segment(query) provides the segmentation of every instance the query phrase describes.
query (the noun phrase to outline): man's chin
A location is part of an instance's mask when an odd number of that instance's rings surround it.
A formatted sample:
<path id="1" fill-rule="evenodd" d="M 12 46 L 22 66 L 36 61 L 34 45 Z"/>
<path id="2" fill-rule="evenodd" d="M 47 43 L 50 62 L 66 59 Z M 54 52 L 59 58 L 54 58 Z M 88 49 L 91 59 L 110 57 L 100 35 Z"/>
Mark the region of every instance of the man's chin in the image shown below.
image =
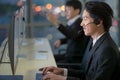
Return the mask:
<path id="1" fill-rule="evenodd" d="M 86 36 L 91 36 L 87 33 L 85 33 Z"/>

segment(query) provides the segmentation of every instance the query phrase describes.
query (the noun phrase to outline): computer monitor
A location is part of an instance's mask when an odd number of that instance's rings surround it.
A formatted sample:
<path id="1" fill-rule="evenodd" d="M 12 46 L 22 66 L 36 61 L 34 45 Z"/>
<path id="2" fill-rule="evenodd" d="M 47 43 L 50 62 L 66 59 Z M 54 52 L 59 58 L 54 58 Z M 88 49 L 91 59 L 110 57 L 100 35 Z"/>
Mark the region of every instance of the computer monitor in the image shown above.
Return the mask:
<path id="1" fill-rule="evenodd" d="M 9 27 L 8 42 L 8 46 L 10 61 L 13 75 L 14 73 L 15 75 L 16 65 L 17 67 L 18 58 L 19 54 L 18 56 L 19 52 L 19 51 L 22 45 L 23 40 L 25 37 L 25 15 L 23 14 L 25 14 L 23 10 L 25 9 L 23 7 L 25 6 L 22 7 L 16 11 L 12 14 L 11 26 Z"/>
<path id="2" fill-rule="evenodd" d="M 18 34 L 17 37 L 18 35 L 18 41 L 19 49 L 22 45 L 23 40 L 25 37 L 25 22 L 24 11 L 24 7 L 21 7 L 20 9 L 15 12 L 15 26 L 17 26 L 17 27 L 18 32 L 17 30 Z"/>
<path id="3" fill-rule="evenodd" d="M 12 72 L 14 76 L 16 68 L 18 60 L 18 59 L 17 55 L 19 51 L 19 47 L 18 44 L 19 46 L 18 41 L 18 33 L 19 35 L 18 30 L 18 26 L 15 25 L 15 17 L 14 12 L 12 16 L 11 26 L 9 28 L 8 41 L 8 50 L 10 61 Z"/>

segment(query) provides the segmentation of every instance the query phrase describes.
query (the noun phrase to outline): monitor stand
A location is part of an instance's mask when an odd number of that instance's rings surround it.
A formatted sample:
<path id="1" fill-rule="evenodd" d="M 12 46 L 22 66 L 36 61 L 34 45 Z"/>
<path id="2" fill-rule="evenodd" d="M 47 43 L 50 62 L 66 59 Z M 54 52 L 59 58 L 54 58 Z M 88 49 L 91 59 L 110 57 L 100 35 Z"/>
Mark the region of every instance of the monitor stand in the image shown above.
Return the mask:
<path id="1" fill-rule="evenodd" d="M 12 63 L 10 59 L 10 57 L 8 57 L 8 38 L 6 38 L 2 43 L 2 44 L 0 48 L 1 55 L 0 56 L 0 64 L 10 64 L 11 66 L 13 76 L 15 73 L 13 66 L 12 68 Z M 3 59 L 5 55 L 6 60 L 4 61 Z M 8 59 L 9 59 L 9 60 L 8 61 Z M 1 80 L 1 79 L 0 78 L 0 80 Z"/>

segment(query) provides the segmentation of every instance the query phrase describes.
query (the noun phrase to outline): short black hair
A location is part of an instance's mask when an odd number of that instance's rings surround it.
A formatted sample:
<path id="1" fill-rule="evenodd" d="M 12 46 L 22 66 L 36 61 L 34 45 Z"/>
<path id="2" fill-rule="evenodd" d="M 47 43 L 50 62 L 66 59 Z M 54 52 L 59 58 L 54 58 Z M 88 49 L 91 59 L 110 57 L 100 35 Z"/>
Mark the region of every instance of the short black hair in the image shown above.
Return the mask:
<path id="1" fill-rule="evenodd" d="M 87 1 L 85 5 L 85 9 L 88 13 L 89 11 L 90 16 L 94 19 L 94 23 L 97 24 L 99 24 L 100 20 L 103 20 L 103 23 L 105 31 L 109 31 L 110 26 L 111 28 L 112 23 L 113 11 L 109 5 L 107 3 L 98 1 L 88 1 L 88 3 Z"/>
<path id="2" fill-rule="evenodd" d="M 79 9 L 81 11 L 78 13 L 81 13 L 82 7 L 82 5 L 80 1 L 78 0 L 67 0 L 66 4 L 64 5 L 67 6 L 71 6 L 75 9 Z"/>

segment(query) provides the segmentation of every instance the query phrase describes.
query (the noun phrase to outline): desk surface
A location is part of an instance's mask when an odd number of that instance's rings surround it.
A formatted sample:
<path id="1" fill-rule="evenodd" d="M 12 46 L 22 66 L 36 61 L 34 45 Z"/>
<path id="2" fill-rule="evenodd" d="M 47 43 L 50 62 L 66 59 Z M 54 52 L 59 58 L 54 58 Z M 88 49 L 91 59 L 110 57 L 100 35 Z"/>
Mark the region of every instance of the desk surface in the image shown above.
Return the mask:
<path id="1" fill-rule="evenodd" d="M 56 64 L 51 50 L 48 40 L 43 38 L 38 38 L 34 39 L 27 39 L 23 42 L 23 46 L 21 47 L 20 48 L 20 53 L 18 55 L 19 59 L 18 57 L 18 63 L 16 69 L 15 75 L 22 75 L 24 76 L 24 80 L 35 80 L 36 74 L 37 73 L 41 73 L 38 70 L 39 68 L 47 66 L 56 66 Z M 1 64 L 0 67 L 0 75 L 12 75 L 12 73 L 11 69 L 10 64 Z"/>

